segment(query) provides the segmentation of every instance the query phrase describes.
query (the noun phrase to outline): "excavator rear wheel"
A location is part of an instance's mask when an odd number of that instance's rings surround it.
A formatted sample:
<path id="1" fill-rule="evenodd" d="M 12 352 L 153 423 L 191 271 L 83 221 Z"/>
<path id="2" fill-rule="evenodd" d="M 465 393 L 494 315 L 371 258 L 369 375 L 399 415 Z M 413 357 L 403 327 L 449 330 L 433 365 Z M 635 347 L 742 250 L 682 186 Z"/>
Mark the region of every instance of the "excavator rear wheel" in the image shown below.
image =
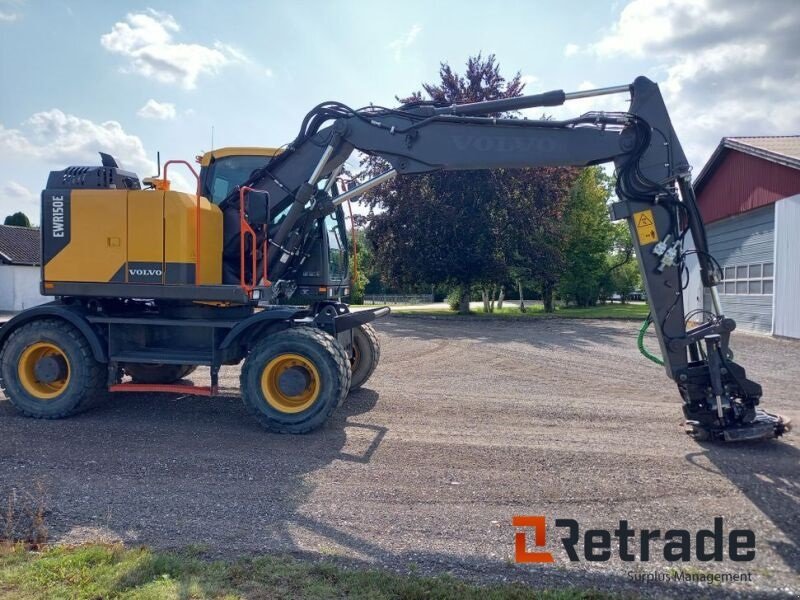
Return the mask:
<path id="1" fill-rule="evenodd" d="M 24 324 L 10 334 L 0 353 L 0 386 L 13 405 L 24 415 L 35 418 L 57 419 L 70 416 L 91 408 L 109 396 L 106 385 L 107 371 L 105 365 L 95 360 L 88 342 L 78 330 L 66 322 L 56 319 L 42 319 Z"/>
<path id="2" fill-rule="evenodd" d="M 352 379 L 350 389 L 351 391 L 359 389 L 371 376 L 374 372 L 380 360 L 380 346 L 375 329 L 369 324 L 363 324 L 358 327 L 353 329 L 353 344 L 351 362 Z"/>
<path id="3" fill-rule="evenodd" d="M 268 430 L 281 433 L 305 433 L 322 426 L 347 394 L 350 387 L 351 373 L 347 353 L 334 337 L 314 327 L 302 326 L 274 333 L 258 342 L 250 351 L 244 363 L 240 378 L 240 384 L 243 401 L 249 412 Z"/>
<path id="4" fill-rule="evenodd" d="M 193 365 L 150 364 L 140 363 L 129 363 L 124 365 L 124 370 L 131 378 L 133 383 L 150 384 L 169 384 L 180 380 L 186 377 L 197 368 Z"/>

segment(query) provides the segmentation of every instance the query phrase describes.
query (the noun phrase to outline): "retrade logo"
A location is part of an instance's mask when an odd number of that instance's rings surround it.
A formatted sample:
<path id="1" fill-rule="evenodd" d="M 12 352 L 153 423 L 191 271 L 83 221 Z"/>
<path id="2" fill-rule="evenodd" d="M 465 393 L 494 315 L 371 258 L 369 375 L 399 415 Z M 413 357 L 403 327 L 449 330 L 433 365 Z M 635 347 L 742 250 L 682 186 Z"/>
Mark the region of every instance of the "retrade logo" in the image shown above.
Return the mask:
<path id="1" fill-rule="evenodd" d="M 573 519 L 555 519 L 555 525 L 560 531 L 560 541 L 570 561 L 575 562 L 581 561 L 602 562 L 610 560 L 614 555 L 623 561 L 630 562 L 636 561 L 645 562 L 651 560 L 651 551 L 663 553 L 663 559 L 669 562 L 696 560 L 721 562 L 726 558 L 735 562 L 748 562 L 754 560 L 756 553 L 756 537 L 754 531 L 747 529 L 732 529 L 725 536 L 723 517 L 715 517 L 713 529 L 701 529 L 693 533 L 684 529 L 668 529 L 662 534 L 661 529 L 636 529 L 629 526 L 628 520 L 620 520 L 617 527 L 612 530 L 602 529 L 588 529 L 582 532 L 579 523 Z M 512 516 L 512 526 L 522 529 L 515 533 L 515 560 L 519 563 L 552 563 L 554 559 L 551 553 L 543 550 L 547 545 L 546 520 L 545 516 Z M 531 537 L 536 551 L 529 550 Z M 663 546 L 659 551 L 655 547 L 662 542 Z"/>

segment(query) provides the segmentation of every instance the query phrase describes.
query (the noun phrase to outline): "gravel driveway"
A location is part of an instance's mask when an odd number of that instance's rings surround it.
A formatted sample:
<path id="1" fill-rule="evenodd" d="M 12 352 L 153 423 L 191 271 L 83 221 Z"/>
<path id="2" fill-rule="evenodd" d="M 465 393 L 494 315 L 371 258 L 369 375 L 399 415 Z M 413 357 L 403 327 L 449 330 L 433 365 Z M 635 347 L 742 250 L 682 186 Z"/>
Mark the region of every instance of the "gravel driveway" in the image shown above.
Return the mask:
<path id="1" fill-rule="evenodd" d="M 725 517 L 725 528 L 751 528 L 757 535 L 757 557 L 753 563 L 678 563 L 689 572 L 752 572 L 753 584 L 725 583 L 700 590 L 715 597 L 738 593 L 800 594 L 800 449 L 797 432 L 779 442 L 722 446 L 699 445 L 683 434 L 678 394 L 661 369 L 640 357 L 635 346 L 636 324 L 610 321 L 542 320 L 519 322 L 479 322 L 392 317 L 377 323 L 383 350 L 382 364 L 366 388 L 351 395 L 324 429 L 303 437 L 264 433 L 248 416 L 237 397 L 238 370 L 230 367 L 222 372 L 223 394 L 213 399 L 159 395 L 118 395 L 106 406 L 76 418 L 54 422 L 24 419 L 0 395 L 0 502 L 11 488 L 28 489 L 41 480 L 49 496 L 51 537 L 72 541 L 101 536 L 169 548 L 196 544 L 210 556 L 233 556 L 270 550 L 341 558 L 345 562 L 374 564 L 425 573 L 450 571 L 473 579 L 519 579 L 542 587 L 571 584 L 681 596 L 687 584 L 633 584 L 628 572 L 669 571 L 656 543 L 653 562 L 569 563 L 559 541 L 554 518 L 575 518 L 583 528 L 613 528 L 624 518 L 635 528 L 713 528 L 714 516 Z M 738 359 L 765 388 L 765 407 L 799 420 L 800 343 L 735 333 L 732 344 Z M 555 565 L 514 565 L 511 517 L 515 514 L 548 516 L 548 548 L 556 557 Z"/>

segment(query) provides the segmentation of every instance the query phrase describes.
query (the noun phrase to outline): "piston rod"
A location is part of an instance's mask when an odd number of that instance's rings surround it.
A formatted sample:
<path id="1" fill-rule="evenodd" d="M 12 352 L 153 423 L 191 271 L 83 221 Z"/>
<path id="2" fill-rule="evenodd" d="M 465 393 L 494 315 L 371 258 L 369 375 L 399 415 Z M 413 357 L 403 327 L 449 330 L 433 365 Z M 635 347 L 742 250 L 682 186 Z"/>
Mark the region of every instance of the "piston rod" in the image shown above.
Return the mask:
<path id="1" fill-rule="evenodd" d="M 358 196 L 375 187 L 395 177 L 397 173 L 393 168 L 375 177 L 336 197 L 333 202 L 333 206 L 338 206 L 346 201 Z"/>
<path id="2" fill-rule="evenodd" d="M 570 100 L 577 99 L 622 93 L 630 93 L 631 89 L 631 85 L 619 85 L 621 86 L 616 86 L 566 93 L 565 96 L 565 100 Z"/>

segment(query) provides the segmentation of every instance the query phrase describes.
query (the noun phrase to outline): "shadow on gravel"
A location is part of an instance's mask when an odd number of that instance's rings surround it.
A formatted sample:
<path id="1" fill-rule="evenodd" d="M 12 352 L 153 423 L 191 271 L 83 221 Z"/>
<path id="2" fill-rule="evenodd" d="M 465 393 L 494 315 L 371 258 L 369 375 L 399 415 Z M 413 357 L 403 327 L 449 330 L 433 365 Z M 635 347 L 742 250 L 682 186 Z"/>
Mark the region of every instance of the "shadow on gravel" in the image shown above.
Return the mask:
<path id="1" fill-rule="evenodd" d="M 230 555 L 245 550 L 296 551 L 296 514 L 316 486 L 307 476 L 336 462 L 368 464 L 387 431 L 382 427 L 352 421 L 356 416 L 374 409 L 379 394 L 367 388 L 351 394 L 323 428 L 302 437 L 267 433 L 248 415 L 239 397 L 223 396 L 208 398 L 153 394 L 116 395 L 105 405 L 77 417 L 56 421 L 29 419 L 18 415 L 7 401 L 0 402 L 0 504 L 15 490 L 22 495 L 40 481 L 46 490 L 48 510 L 46 516 L 51 541 L 84 542 L 98 539 L 150 544 L 162 548 L 178 548 L 190 545 L 228 550 Z"/>
<path id="2" fill-rule="evenodd" d="M 372 409 L 379 400 L 379 393 L 366 388 L 352 393 L 324 428 L 304 436 L 269 435 L 251 420 L 238 397 L 194 398 L 158 394 L 117 396 L 106 406 L 72 419 L 52 422 L 18 417 L 7 401 L 0 404 L 0 499 L 12 488 L 22 489 L 41 480 L 49 491 L 47 521 L 52 540 L 74 542 L 97 540 L 99 532 L 131 544 L 145 543 L 160 549 L 187 549 L 215 558 L 287 553 L 314 561 L 325 560 L 365 568 L 382 567 L 419 574 L 448 573 L 474 581 L 518 581 L 540 588 L 586 587 L 664 597 L 729 597 L 731 588 L 701 589 L 693 586 L 652 584 L 640 589 L 625 576 L 547 566 L 520 566 L 498 559 L 477 559 L 416 547 L 393 552 L 371 538 L 347 532 L 347 526 L 327 518 L 320 504 L 332 501 L 325 491 L 311 498 L 318 484 L 314 473 L 327 468 L 327 478 L 344 483 L 353 479 L 378 450 L 387 430 L 382 427 L 358 422 L 358 416 Z M 710 447 L 710 458 L 744 490 L 796 542 L 798 525 L 787 520 L 798 513 L 781 494 L 792 491 L 790 464 L 797 464 L 796 450 L 777 444 L 756 447 L 744 464 L 739 453 L 721 454 Z M 366 559 L 331 557 L 319 539 Z M 309 553 L 307 535 L 312 535 L 319 550 Z M 789 546 L 777 549 L 790 562 Z M 747 487 L 762 487 L 763 498 Z M 758 477 L 759 473 L 771 479 L 769 485 Z M 359 502 L 355 487 L 351 501 Z"/>
<path id="3" fill-rule="evenodd" d="M 706 470 L 711 470 L 700 462 L 699 458 L 706 458 L 726 477 L 743 492 L 746 497 L 783 532 L 789 542 L 771 542 L 772 548 L 795 573 L 800 573 L 800 450 L 788 444 L 777 441 L 723 445 L 711 444 L 699 444 L 704 450 L 686 455 L 686 459 L 695 467 Z"/>

